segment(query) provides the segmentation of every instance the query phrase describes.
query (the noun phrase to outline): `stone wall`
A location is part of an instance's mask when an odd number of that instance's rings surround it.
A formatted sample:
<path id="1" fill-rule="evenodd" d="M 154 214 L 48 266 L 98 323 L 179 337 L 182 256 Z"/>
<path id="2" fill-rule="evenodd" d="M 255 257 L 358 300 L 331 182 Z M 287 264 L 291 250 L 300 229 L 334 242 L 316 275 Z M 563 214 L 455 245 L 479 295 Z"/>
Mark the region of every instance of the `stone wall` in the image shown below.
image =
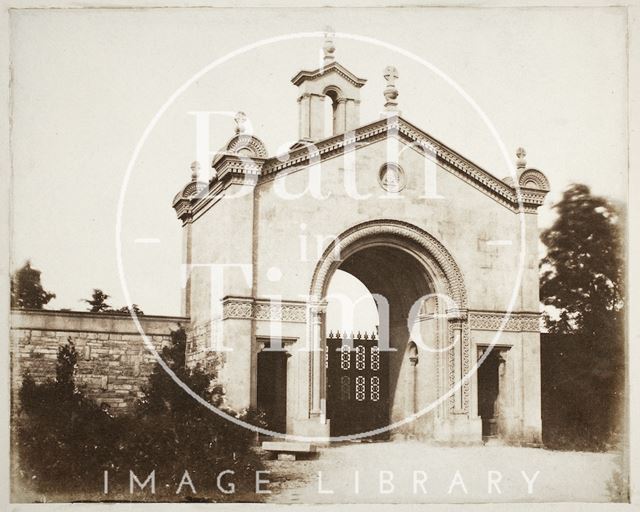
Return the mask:
<path id="1" fill-rule="evenodd" d="M 212 376 L 217 377 L 217 372 L 220 366 L 225 363 L 224 352 L 216 352 L 210 349 L 211 345 L 211 322 L 205 322 L 195 325 L 186 326 L 187 335 L 186 356 L 186 363 L 188 367 L 193 368 L 197 366 Z"/>
<path id="2" fill-rule="evenodd" d="M 59 346 L 72 340 L 78 353 L 78 366 L 76 374 L 76 382 L 83 387 L 87 394 L 102 404 L 107 404 L 114 413 L 128 410 L 139 396 L 154 366 L 155 358 L 145 347 L 143 339 L 130 316 L 117 314 L 35 310 L 12 310 L 10 322 L 12 408 L 18 407 L 18 394 L 24 375 L 29 374 L 38 382 L 55 378 L 56 359 Z M 145 332 L 159 352 L 164 343 L 170 342 L 171 331 L 188 324 L 188 318 L 144 315 L 138 318 Z"/>

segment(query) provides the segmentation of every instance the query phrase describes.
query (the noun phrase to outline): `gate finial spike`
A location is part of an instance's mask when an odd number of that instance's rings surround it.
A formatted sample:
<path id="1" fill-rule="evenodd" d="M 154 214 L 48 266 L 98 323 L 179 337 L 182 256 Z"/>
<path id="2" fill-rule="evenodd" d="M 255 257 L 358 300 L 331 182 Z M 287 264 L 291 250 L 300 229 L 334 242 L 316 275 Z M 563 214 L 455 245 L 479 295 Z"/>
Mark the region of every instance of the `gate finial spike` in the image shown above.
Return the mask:
<path id="1" fill-rule="evenodd" d="M 369 339 L 369 336 L 367 332 L 365 330 L 364 335 L 364 339 L 367 340 Z"/>
<path id="2" fill-rule="evenodd" d="M 332 329 L 329 333 L 329 337 L 328 335 L 329 338 L 333 338 L 333 332 Z"/>

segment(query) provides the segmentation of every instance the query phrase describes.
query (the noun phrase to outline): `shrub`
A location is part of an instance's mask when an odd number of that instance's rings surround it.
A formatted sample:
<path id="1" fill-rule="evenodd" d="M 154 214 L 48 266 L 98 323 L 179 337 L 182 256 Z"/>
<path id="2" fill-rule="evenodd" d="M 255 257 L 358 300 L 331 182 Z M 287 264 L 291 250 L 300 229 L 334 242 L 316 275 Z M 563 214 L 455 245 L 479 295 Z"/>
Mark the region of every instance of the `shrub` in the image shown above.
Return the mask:
<path id="1" fill-rule="evenodd" d="M 22 412 L 17 425 L 17 447 L 19 459 L 20 477 L 33 484 L 37 491 L 46 494 L 58 494 L 62 489 L 71 494 L 88 489 L 86 478 L 90 475 L 98 475 L 113 452 L 118 436 L 117 420 L 84 395 L 75 385 L 74 378 L 77 356 L 74 344 L 70 341 L 65 345 L 58 348 L 56 378 L 37 385 L 30 376 L 26 376 L 19 394 Z"/>
<path id="2" fill-rule="evenodd" d="M 126 419 L 127 425 L 125 429 L 128 433 L 119 453 L 119 467 L 126 472 L 127 480 L 129 468 L 139 475 L 147 475 L 155 468 L 157 480 L 163 485 L 157 491 L 159 499 L 176 499 L 176 491 L 185 470 L 188 471 L 198 495 L 190 498 L 215 501 L 235 498 L 219 492 L 215 485 L 217 475 L 224 470 L 235 471 L 236 495 L 252 491 L 255 484 L 255 471 L 261 467 L 259 458 L 254 454 L 252 447 L 255 443 L 255 433 L 231 422 L 198 403 L 176 384 L 160 365 L 156 365 L 133 415 Z M 198 367 L 189 370 L 185 363 L 186 336 L 183 330 L 172 332 L 172 345 L 163 347 L 162 358 L 172 370 L 192 391 L 213 404 L 220 406 L 223 395 L 221 387 L 214 384 L 215 375 L 206 374 Z M 191 492 L 189 487 L 183 487 L 182 496 L 189 496 Z M 238 415 L 244 419 L 250 419 L 251 412 Z"/>
<path id="3" fill-rule="evenodd" d="M 59 348 L 55 379 L 38 385 L 28 375 L 24 379 L 20 394 L 21 411 L 16 423 L 19 478 L 23 488 L 31 489 L 43 495 L 47 501 L 107 500 L 122 501 L 225 501 L 242 500 L 245 495 L 254 491 L 255 471 L 261 468 L 261 461 L 253 450 L 255 434 L 221 417 L 189 397 L 157 363 L 133 412 L 121 417 L 114 417 L 78 389 L 74 379 L 77 357 L 74 344 L 70 341 Z M 197 394 L 218 406 L 224 397 L 221 388 L 213 384 L 215 375 L 205 374 L 200 368 L 188 369 L 185 363 L 185 332 L 180 330 L 172 333 L 172 344 L 163 349 L 162 357 L 179 378 Z M 129 492 L 130 470 L 143 480 L 155 470 L 156 488 L 153 495 L 148 487 Z M 235 494 L 223 494 L 215 485 L 219 472 L 232 470 Z M 197 492 L 184 485 L 180 494 L 175 494 L 186 470 Z M 104 471 L 108 471 L 110 484 L 108 496 L 102 493 Z M 256 422 L 257 418 L 249 411 L 237 416 Z"/>

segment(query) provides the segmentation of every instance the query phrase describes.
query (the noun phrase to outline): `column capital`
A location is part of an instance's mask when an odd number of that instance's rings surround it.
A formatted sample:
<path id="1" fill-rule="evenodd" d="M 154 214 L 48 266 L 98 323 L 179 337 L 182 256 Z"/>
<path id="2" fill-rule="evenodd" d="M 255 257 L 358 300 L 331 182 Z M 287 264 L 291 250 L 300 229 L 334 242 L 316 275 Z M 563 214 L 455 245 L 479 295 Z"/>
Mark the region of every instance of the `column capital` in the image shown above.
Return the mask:
<path id="1" fill-rule="evenodd" d="M 310 315 L 317 316 L 326 314 L 328 302 L 326 301 L 315 300 L 308 303 L 308 308 Z"/>
<path id="2" fill-rule="evenodd" d="M 445 313 L 446 317 L 449 322 L 461 322 L 467 320 L 468 313 L 466 309 L 460 309 L 457 308 L 453 309 L 447 309 Z"/>

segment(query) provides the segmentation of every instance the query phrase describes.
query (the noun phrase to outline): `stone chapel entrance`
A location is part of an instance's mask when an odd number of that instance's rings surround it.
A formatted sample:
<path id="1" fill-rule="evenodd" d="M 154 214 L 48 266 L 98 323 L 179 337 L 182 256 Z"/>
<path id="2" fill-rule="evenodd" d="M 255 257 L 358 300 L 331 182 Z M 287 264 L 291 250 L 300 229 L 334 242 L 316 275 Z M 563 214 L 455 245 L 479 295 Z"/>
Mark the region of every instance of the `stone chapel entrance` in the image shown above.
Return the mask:
<path id="1" fill-rule="evenodd" d="M 469 368 L 469 340 L 464 282 L 455 261 L 443 246 L 429 234 L 410 224 L 393 220 L 375 220 L 354 226 L 335 239 L 324 252 L 317 265 L 310 285 L 310 295 L 314 301 L 309 308 L 308 326 L 312 344 L 322 350 L 309 354 L 309 423 L 304 425 L 307 431 L 322 432 L 323 436 L 341 437 L 355 434 L 361 440 L 374 438 L 373 430 L 385 428 L 384 436 L 394 439 L 448 439 L 463 432 L 471 438 L 480 438 L 480 419 L 469 420 L 469 380 L 455 386 Z M 344 330 L 351 334 L 352 325 L 343 318 L 358 319 L 357 307 L 368 298 L 373 299 L 377 325 L 375 343 L 369 338 L 355 336 L 352 343 L 353 351 L 347 351 Z M 349 274 L 361 284 L 356 297 L 346 301 L 335 289 L 338 271 Z"/>
<path id="2" fill-rule="evenodd" d="M 333 434 L 357 431 L 361 439 L 382 422 L 394 426 L 390 436 L 453 443 L 481 441 L 482 424 L 476 398 L 475 348 L 491 332 L 498 333 L 508 299 L 524 308 L 508 318 L 512 351 L 503 382 L 503 409 L 496 414 L 496 363 L 489 361 L 482 374 L 485 432 L 491 432 L 492 418 L 502 431 L 523 440 L 539 441 L 541 435 L 538 303 L 538 269 L 521 265 L 519 254 L 535 254 L 536 237 L 524 236 L 521 244 L 497 244 L 520 233 L 536 233 L 537 213 L 550 187 L 543 173 L 526 165 L 524 149 L 518 149 L 515 175 L 500 179 L 402 117 L 398 108 L 397 68 L 385 67 L 384 115 L 363 125 L 360 121 L 361 88 L 368 82 L 335 61 L 333 38 L 327 33 L 321 67 L 301 70 L 290 80 L 297 89 L 299 138 L 282 154 L 270 154 L 264 143 L 253 134 L 247 115 L 237 112 L 235 133 L 213 157 L 193 162 L 189 179 L 171 202 L 183 229 L 183 267 L 194 270 L 185 273 L 182 308 L 190 323 L 189 364 L 213 364 L 217 356 L 201 340 L 234 344 L 217 373 L 226 390 L 225 402 L 237 411 L 258 405 L 266 413 L 269 429 L 324 443 Z M 327 339 L 331 331 L 376 330 L 376 320 L 350 326 L 335 323 L 328 291 L 340 270 L 356 278 L 376 301 L 380 370 L 370 367 L 377 356 L 371 340 L 356 341 L 350 364 L 364 356 L 364 368 L 327 366 Z M 291 345 L 291 357 L 260 350 L 260 339 L 285 338 Z M 222 263 L 234 277 L 213 279 L 204 266 Z M 343 382 L 346 405 L 338 403 Z M 345 410 L 359 418 L 350 425 Z M 232 233 L 224 219 L 234 218 Z M 334 350 L 331 362 L 338 364 Z"/>
<path id="3" fill-rule="evenodd" d="M 439 393 L 437 377 L 441 354 L 437 352 L 421 354 L 421 368 L 416 368 L 418 358 L 415 353 L 415 344 L 411 340 L 415 330 L 420 331 L 426 344 L 436 347 L 443 342 L 438 337 L 438 331 L 444 333 L 446 329 L 435 327 L 440 320 L 433 315 L 424 315 L 425 298 L 433 295 L 435 288 L 429 273 L 415 252 L 415 247 L 388 238 L 381 240 L 366 241 L 363 245 L 346 253 L 337 268 L 351 275 L 363 285 L 367 294 L 375 299 L 379 323 L 377 333 L 325 332 L 326 354 L 324 364 L 326 388 L 326 413 L 330 423 L 330 432 L 333 437 L 361 434 L 384 428 L 413 414 L 421 407 L 436 399 Z M 405 426 L 403 434 L 413 436 L 416 429 L 430 430 L 426 423 L 434 421 L 432 415 L 427 419 L 423 419 L 420 428 L 415 423 Z M 398 433 L 396 429 L 366 436 L 371 440 L 388 439 Z M 353 311 L 345 310 L 343 314 L 358 316 L 355 306 Z M 328 318 L 326 323 L 336 327 L 335 318 Z"/>

